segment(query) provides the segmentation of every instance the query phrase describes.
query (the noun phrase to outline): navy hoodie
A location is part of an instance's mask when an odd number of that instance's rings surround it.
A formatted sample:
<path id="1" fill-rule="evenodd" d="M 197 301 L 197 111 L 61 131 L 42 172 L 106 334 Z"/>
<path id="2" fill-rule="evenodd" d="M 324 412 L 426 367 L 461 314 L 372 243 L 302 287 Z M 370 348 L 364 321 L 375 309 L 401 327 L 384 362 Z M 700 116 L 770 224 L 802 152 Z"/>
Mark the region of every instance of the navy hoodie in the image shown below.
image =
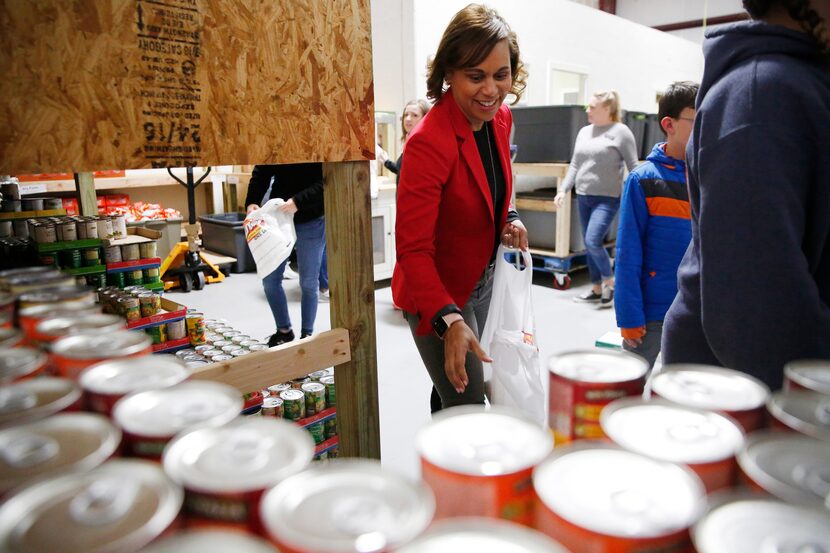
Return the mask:
<path id="1" fill-rule="evenodd" d="M 665 363 L 704 363 L 734 368 L 761 379 L 774 390 L 782 386 L 784 364 L 794 359 L 817 358 L 830 359 L 830 70 L 807 35 L 754 20 L 712 30 L 704 43 L 705 71 L 697 101 L 697 116 L 687 149 L 688 182 L 692 215 L 692 241 L 678 271 L 678 294 L 666 317 L 662 349 Z"/>

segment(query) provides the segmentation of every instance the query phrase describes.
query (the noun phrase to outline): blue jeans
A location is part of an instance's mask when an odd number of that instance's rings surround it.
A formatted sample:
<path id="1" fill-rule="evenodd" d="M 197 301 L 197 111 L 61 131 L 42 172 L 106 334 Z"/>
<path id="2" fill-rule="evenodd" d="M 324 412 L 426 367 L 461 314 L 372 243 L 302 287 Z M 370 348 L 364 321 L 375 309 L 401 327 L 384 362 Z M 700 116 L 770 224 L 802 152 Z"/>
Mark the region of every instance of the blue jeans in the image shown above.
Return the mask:
<path id="1" fill-rule="evenodd" d="M 324 239 L 322 259 L 320 269 L 319 283 L 319 287 L 321 291 L 329 289 L 328 271 L 327 260 L 327 247 Z"/>
<path id="2" fill-rule="evenodd" d="M 606 196 L 586 195 L 577 195 L 579 216 L 587 253 L 587 261 L 591 282 L 596 284 L 613 277 L 610 258 L 604 246 L 605 237 L 620 205 L 620 199 Z"/>
<path id="3" fill-rule="evenodd" d="M 317 312 L 322 260 L 325 249 L 325 223 L 324 216 L 305 223 L 295 224 L 297 238 L 296 245 L 297 260 L 301 293 L 301 313 L 302 319 L 301 332 L 303 336 L 312 334 Z M 282 284 L 284 270 L 288 261 L 287 259 L 262 281 L 267 299 L 278 329 L 286 330 L 292 327 L 287 304 L 287 299 Z"/>

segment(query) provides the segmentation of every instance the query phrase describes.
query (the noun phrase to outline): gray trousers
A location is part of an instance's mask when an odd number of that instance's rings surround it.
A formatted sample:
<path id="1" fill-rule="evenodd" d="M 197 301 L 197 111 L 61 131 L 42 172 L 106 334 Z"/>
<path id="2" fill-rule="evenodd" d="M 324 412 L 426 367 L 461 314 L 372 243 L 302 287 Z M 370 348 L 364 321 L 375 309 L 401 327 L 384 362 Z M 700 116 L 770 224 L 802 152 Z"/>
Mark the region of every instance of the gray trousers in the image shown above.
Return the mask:
<path id="1" fill-rule="evenodd" d="M 420 318 L 416 315 L 404 312 L 404 316 L 408 323 L 417 348 L 423 362 L 440 397 L 443 408 L 467 404 L 483 404 L 485 395 L 482 362 L 471 352 L 467 352 L 465 364 L 468 377 L 468 384 L 463 393 L 458 394 L 446 376 L 444 360 L 444 342 L 432 332 L 425 336 L 419 336 L 416 331 Z M 493 266 L 488 266 L 462 310 L 462 315 L 465 322 L 479 339 L 486 320 L 492 292 Z"/>
<path id="2" fill-rule="evenodd" d="M 635 348 L 631 348 L 623 341 L 623 348 L 627 351 L 641 355 L 649 364 L 649 369 L 653 368 L 657 357 L 661 349 L 661 341 L 662 337 L 663 321 L 652 321 L 646 323 L 646 333 L 642 341 L 641 345 Z"/>

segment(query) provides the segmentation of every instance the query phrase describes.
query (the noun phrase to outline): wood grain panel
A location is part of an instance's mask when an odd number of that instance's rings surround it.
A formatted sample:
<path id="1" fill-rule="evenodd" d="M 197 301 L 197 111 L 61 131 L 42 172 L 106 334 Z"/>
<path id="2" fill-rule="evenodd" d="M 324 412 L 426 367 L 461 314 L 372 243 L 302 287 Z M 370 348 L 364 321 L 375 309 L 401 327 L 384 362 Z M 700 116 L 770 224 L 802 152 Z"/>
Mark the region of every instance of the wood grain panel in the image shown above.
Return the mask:
<path id="1" fill-rule="evenodd" d="M 359 160 L 373 156 L 373 94 L 369 0 L 269 0 L 99 0 L 95 1 L 39 0 L 35 2 L 0 1 L 0 29 L 4 37 L 0 67 L 5 79 L 4 95 L 0 95 L 0 112 L 8 123 L 0 129 L 0 173 L 83 171 L 171 166 Z"/>

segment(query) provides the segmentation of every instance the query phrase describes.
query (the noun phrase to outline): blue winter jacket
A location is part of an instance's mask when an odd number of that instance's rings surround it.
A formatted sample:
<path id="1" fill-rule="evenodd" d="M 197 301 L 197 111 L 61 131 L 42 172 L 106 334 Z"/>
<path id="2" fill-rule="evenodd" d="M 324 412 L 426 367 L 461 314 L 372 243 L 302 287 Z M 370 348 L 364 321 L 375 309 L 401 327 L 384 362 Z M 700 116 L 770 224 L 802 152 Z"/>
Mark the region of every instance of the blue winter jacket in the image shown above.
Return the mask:
<path id="1" fill-rule="evenodd" d="M 664 151 L 665 143 L 659 143 L 654 146 L 646 161 L 631 172 L 626 180 L 621 200 L 619 226 L 616 244 L 615 279 L 615 308 L 618 327 L 629 329 L 645 326 L 646 322 L 663 320 L 677 292 L 677 270 L 691 239 L 690 209 L 685 174 L 685 162 L 667 156 Z"/>
<path id="2" fill-rule="evenodd" d="M 752 20 L 711 30 L 704 45 L 705 68 L 697 103 L 696 119 L 686 154 L 692 215 L 693 240 L 678 272 L 679 293 L 665 320 L 662 352 L 666 363 L 691 362 L 721 365 L 752 374 L 776 390 L 782 384 L 784 364 L 794 359 L 815 358 L 830 359 L 830 67 L 806 34 Z"/>

